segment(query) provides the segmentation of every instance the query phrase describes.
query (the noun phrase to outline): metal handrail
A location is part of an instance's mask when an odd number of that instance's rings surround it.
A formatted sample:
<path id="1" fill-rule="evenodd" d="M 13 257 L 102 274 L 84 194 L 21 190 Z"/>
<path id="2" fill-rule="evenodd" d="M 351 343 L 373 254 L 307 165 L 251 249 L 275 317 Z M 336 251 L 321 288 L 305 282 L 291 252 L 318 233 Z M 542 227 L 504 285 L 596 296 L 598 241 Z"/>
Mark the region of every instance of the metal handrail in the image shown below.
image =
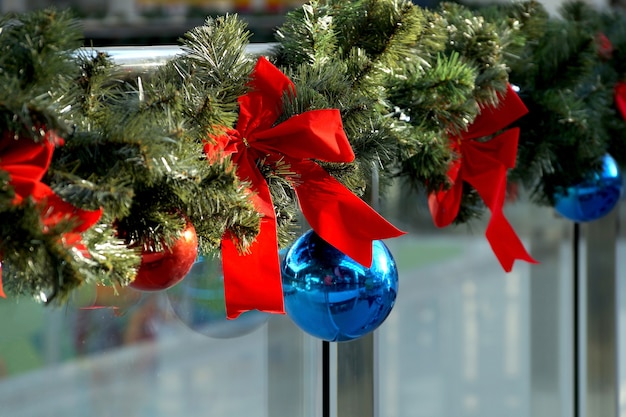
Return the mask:
<path id="1" fill-rule="evenodd" d="M 173 45 L 160 45 L 158 46 L 123 46 L 105 47 L 85 48 L 81 51 L 88 53 L 90 51 L 97 52 L 103 52 L 110 56 L 114 63 L 121 67 L 122 69 L 134 72 L 151 72 L 171 59 L 185 52 L 181 46 Z M 261 55 L 268 52 L 275 44 L 269 43 L 251 43 L 246 47 L 246 51 L 251 55 Z"/>

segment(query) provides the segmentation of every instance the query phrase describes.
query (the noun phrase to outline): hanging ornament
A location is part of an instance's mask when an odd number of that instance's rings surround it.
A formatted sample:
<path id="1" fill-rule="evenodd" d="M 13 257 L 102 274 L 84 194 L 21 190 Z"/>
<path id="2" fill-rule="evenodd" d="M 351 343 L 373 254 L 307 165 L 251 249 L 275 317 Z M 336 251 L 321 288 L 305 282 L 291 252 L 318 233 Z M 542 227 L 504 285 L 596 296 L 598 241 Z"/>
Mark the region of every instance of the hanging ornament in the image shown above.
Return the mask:
<path id="1" fill-rule="evenodd" d="M 154 291 L 163 290 L 172 287 L 183 279 L 190 270 L 197 256 L 198 245 L 198 241 L 195 229 L 191 222 L 187 222 L 186 227 L 179 238 L 174 244 L 162 251 L 156 252 L 147 251 L 147 250 L 142 251 L 142 258 L 140 267 L 135 278 L 129 285 L 136 289 L 144 291 Z"/>
<path id="2" fill-rule="evenodd" d="M 373 260 L 370 268 L 364 267 L 320 238 L 315 232 L 309 231 L 299 238 L 288 251 L 282 263 L 282 277 L 286 313 L 302 330 L 316 337 L 329 341 L 349 341 L 360 337 L 376 329 L 384 321 L 391 311 L 394 304 L 398 288 L 398 275 L 395 261 L 385 244 L 378 239 L 373 242 Z"/>
<path id="3" fill-rule="evenodd" d="M 575 222 L 586 222 L 598 219 L 609 213 L 616 205 L 621 195 L 622 189 L 622 177 L 619 167 L 613 157 L 606 153 L 602 160 L 602 171 L 594 175 L 590 178 L 576 185 L 569 187 L 564 192 L 555 194 L 555 210 L 564 217 Z"/>
<path id="4" fill-rule="evenodd" d="M 183 282 L 167 290 L 167 295 L 173 311 L 182 322 L 191 329 L 197 332 L 213 338 L 233 338 L 242 336 L 252 332 L 266 323 L 271 314 L 254 310 L 248 311 L 231 320 L 227 319 L 224 292 L 224 278 L 220 259 L 210 259 L 200 256 L 194 264 Z"/>

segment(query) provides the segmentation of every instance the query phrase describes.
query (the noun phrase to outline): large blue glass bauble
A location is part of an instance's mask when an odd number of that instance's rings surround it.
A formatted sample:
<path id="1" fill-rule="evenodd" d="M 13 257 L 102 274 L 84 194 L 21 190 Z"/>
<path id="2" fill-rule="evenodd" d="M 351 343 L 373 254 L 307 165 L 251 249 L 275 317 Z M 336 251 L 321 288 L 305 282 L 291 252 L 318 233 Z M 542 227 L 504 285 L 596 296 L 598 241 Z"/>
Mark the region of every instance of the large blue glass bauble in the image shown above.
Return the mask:
<path id="1" fill-rule="evenodd" d="M 282 277 L 286 313 L 302 330 L 313 336 L 329 341 L 346 341 L 358 338 L 376 329 L 384 321 L 391 311 L 395 301 L 398 288 L 398 274 L 396 264 L 386 245 L 381 241 L 373 241 L 373 261 L 370 268 L 365 267 L 350 258 L 323 240 L 314 231 L 309 231 L 299 238 L 288 251 L 282 262 Z"/>
<path id="2" fill-rule="evenodd" d="M 564 217 L 576 222 L 584 222 L 596 220 L 608 214 L 616 205 L 621 195 L 622 189 L 622 178 L 620 169 L 615 160 L 607 153 L 603 158 L 603 164 L 602 171 L 577 185 L 569 187 L 562 193 L 555 194 L 555 210 Z"/>
<path id="3" fill-rule="evenodd" d="M 268 321 L 270 314 L 258 311 L 249 311 L 242 314 L 234 320 L 228 320 L 226 316 L 223 275 L 220 260 L 207 258 L 199 256 L 186 277 L 178 284 L 166 291 L 172 309 L 178 318 L 192 330 L 210 337 L 219 338 L 232 338 L 245 335 L 259 328 Z"/>

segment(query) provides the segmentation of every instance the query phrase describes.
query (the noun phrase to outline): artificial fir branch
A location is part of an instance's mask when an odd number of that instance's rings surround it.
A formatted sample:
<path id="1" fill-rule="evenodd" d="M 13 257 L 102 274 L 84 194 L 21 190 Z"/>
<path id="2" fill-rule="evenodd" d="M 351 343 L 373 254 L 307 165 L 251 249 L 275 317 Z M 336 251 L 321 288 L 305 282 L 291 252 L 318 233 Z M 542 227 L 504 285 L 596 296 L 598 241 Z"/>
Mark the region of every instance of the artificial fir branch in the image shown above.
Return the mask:
<path id="1" fill-rule="evenodd" d="M 457 133 L 466 129 L 469 121 L 474 119 L 479 110 L 478 104 L 473 98 L 477 69 L 461 61 L 459 53 L 454 52 L 449 55 L 439 55 L 437 61 L 426 71 L 406 69 L 404 76 L 388 87 L 389 100 L 406 111 L 412 123 L 423 127 L 428 125 L 431 130 L 440 131 L 444 134 L 448 131 Z"/>
<path id="2" fill-rule="evenodd" d="M 247 81 L 255 61 L 247 54 L 245 49 L 249 42 L 250 34 L 246 28 L 246 24 L 235 15 L 228 15 L 217 18 L 208 18 L 204 25 L 190 30 L 182 39 L 184 55 L 165 75 L 170 78 L 172 71 L 179 72 L 185 95 L 187 110 L 200 134 L 205 136 L 209 133 L 214 133 L 215 126 L 233 126 L 236 120 L 237 98 L 247 92 Z"/>
<path id="3" fill-rule="evenodd" d="M 368 169 L 375 162 L 381 169 L 383 184 L 391 177 L 400 175 L 408 179 L 409 184 L 432 191 L 448 186 L 447 171 L 449 161 L 456 156 L 450 153 L 448 139 L 450 135 L 464 131 L 478 114 L 482 106 L 497 105 L 497 94 L 504 91 L 508 80 L 507 67 L 504 60 L 504 45 L 520 45 L 519 25 L 498 26 L 460 5 L 445 4 L 437 11 L 421 9 L 410 2 L 398 0 L 363 0 L 350 3 L 328 0 L 312 2 L 288 14 L 285 25 L 277 31 L 276 63 L 291 69 L 294 79 L 306 82 L 307 78 L 324 79 L 322 84 L 309 83 L 307 87 L 326 97 L 330 106 L 340 108 L 346 131 L 357 156 L 358 177 L 369 180 Z M 464 222 L 483 210 L 478 197 L 471 187 L 465 187 L 463 205 L 456 222 Z M 343 83 L 335 90 L 331 89 L 333 79 L 344 77 Z"/>
<path id="4" fill-rule="evenodd" d="M 0 26 L 3 30 L 0 34 L 0 92 L 0 122 L 6 130 L 21 134 L 34 135 L 32 127 L 44 125 L 49 129 L 65 131 L 68 127 L 64 115 L 73 99 L 65 94 L 77 69 L 71 58 L 71 53 L 81 45 L 81 31 L 76 21 L 72 20 L 69 13 L 48 9 L 20 15 L 7 14 L 0 17 Z"/>
<path id="5" fill-rule="evenodd" d="M 56 32 L 42 31 L 47 38 L 37 37 L 37 44 L 28 43 L 28 34 L 36 33 L 42 22 L 29 15 L 17 23 L 12 21 L 2 33 L 0 40 L 8 43 L 4 50 L 17 51 L 26 41 L 26 51 L 3 66 L 4 90 L 0 89 L 5 131 L 25 131 L 43 135 L 46 131 L 36 127 L 45 122 L 46 127 L 62 128 L 65 144 L 56 151 L 45 179 L 57 195 L 79 208 L 103 208 L 102 222 L 84 233 L 79 246 L 64 240 L 72 225 L 62 222 L 52 227 L 41 225 L 39 206 L 29 202 L 16 206 L 12 201 L 11 188 L 4 186 L 0 206 L 3 218 L 0 240 L 5 283 L 9 293 L 37 295 L 42 292 L 49 299 L 64 300 L 72 289 L 86 281 L 104 284 L 128 284 L 135 276 L 140 259 L 139 249 L 162 249 L 176 238 L 188 219 L 196 226 L 202 252 L 215 252 L 226 229 L 239 237 L 242 252 L 258 233 L 259 216 L 247 197 L 246 186 L 237 178 L 230 161 L 216 162 L 207 160 L 203 150 L 203 142 L 213 122 L 236 119 L 236 98 L 244 91 L 252 60 L 232 45 L 245 43 L 237 29 L 244 26 L 233 19 L 217 20 L 220 29 L 210 34 L 232 39 L 221 53 L 230 54 L 242 64 L 239 78 L 232 78 L 234 62 L 223 55 L 213 57 L 217 68 L 200 61 L 210 55 L 189 55 L 183 65 L 179 61 L 163 68 L 154 76 L 143 79 L 120 78 L 122 73 L 101 53 L 78 53 L 72 43 L 57 43 L 72 37 L 74 24 L 68 15 L 62 15 L 62 23 L 51 26 Z M 210 31 L 198 29 L 196 37 L 190 36 L 190 42 L 200 41 Z M 191 83 L 199 78 L 187 77 L 192 70 L 203 76 L 202 82 Z M 208 45 L 195 44 L 197 54 Z M 28 69 L 25 81 L 18 69 Z M 197 106 L 214 100 L 216 106 Z M 2 184 L 8 185 L 8 179 L 3 171 Z M 16 35 L 8 28 L 19 28 Z M 32 262 L 33 253 L 38 262 Z"/>
<path id="6" fill-rule="evenodd" d="M 346 164 L 319 163 L 325 170 L 360 196 L 371 179 L 372 166 L 378 168 L 383 186 L 399 175 L 409 184 L 429 192 L 448 187 L 448 164 L 457 156 L 450 151 L 450 138 L 466 130 L 485 107 L 498 105 L 498 93 L 504 92 L 508 82 L 515 84 L 531 113 L 516 124 L 522 128 L 517 167 L 511 176 L 532 187 L 538 202 L 550 203 L 555 191 L 570 185 L 599 168 L 599 157 L 608 150 L 623 164 L 625 124 L 613 105 L 613 85 L 626 79 L 626 21 L 621 13 L 601 13 L 581 3 L 566 4 L 561 19 L 550 18 L 536 1 L 473 9 L 446 2 L 433 10 L 421 8 L 406 0 L 315 0 L 290 12 L 276 33 L 277 45 L 267 55 L 294 83 L 296 95 L 286 94 L 279 123 L 308 110 L 337 108 L 357 160 Z M 47 229 L 42 227 L 38 205 L 29 200 L 16 207 L 7 175 L 0 171 L 0 249 L 8 291 L 33 295 L 41 292 L 62 300 L 72 288 L 86 281 L 125 285 L 134 278 L 140 258 L 139 248 L 160 249 L 173 242 L 188 220 L 194 224 L 202 253 L 216 252 L 226 229 L 233 233 L 243 253 L 259 232 L 259 215 L 249 199 L 250 185 L 239 178 L 230 160 L 207 160 L 203 147 L 226 129 L 237 126 L 239 97 L 249 92 L 250 75 L 256 59 L 245 52 L 251 35 L 236 14 L 210 19 L 181 38 L 183 53 L 148 76 L 124 77 L 104 53 L 77 53 L 77 27 L 67 14 L 51 11 L 2 17 L 0 39 L 0 120 L 3 130 L 41 140 L 49 128 L 64 136 L 65 145 L 55 150 L 53 161 L 43 181 L 62 199 L 82 209 L 103 208 L 101 222 L 83 234 L 80 247 L 66 243 L 65 236 L 72 226 L 63 222 Z M 282 248 L 292 241 L 298 218 L 293 182 L 299 180 L 286 163 L 260 158 L 256 164 L 268 183 L 276 213 L 279 243 Z M 465 183 L 457 223 L 465 222 L 485 210 L 475 190 Z M 598 34 L 603 32 L 614 46 L 611 52 L 599 51 Z M 33 253 L 42 261 L 29 262 Z"/>
<path id="7" fill-rule="evenodd" d="M 74 256 L 72 247 L 63 244 L 62 233 L 70 228 L 66 225 L 60 224 L 51 230 L 43 230 L 40 219 L 40 211 L 35 203 L 28 202 L 19 206 L 14 206 L 3 211 L 0 226 L 0 251 L 3 257 L 3 280 L 8 293 L 42 296 L 43 301 L 51 301 L 58 296 L 63 297 L 82 282 L 82 277 L 79 272 L 81 261 Z"/>
<path id="8" fill-rule="evenodd" d="M 74 53 L 80 45 L 80 31 L 76 23 L 67 12 L 45 10 L 21 15 L 6 15 L 1 18 L 0 48 L 4 51 L 0 56 L 0 125 L 10 144 L 18 149 L 22 142 L 48 140 L 48 132 L 54 131 L 66 137 L 73 123 L 73 107 L 77 101 L 71 84 L 80 71 L 74 60 Z M 44 294 L 47 300 L 62 299 L 86 277 L 82 272 L 90 271 L 91 262 L 86 249 L 79 243 L 69 241 L 74 224 L 71 220 L 44 224 L 45 201 L 36 202 L 27 196 L 21 196 L 23 200 L 15 200 L 9 177 L 3 172 L 2 179 L 3 191 L 0 197 L 0 250 L 2 254 L 3 278 L 9 293 L 36 295 Z M 76 206 L 92 208 L 91 202 L 82 200 Z M 59 191 L 49 175 L 46 179 L 54 191 Z M 79 183 L 84 179 L 74 176 L 72 182 Z"/>
<path id="9" fill-rule="evenodd" d="M 442 14 L 448 24 L 449 39 L 447 45 L 447 55 L 456 56 L 476 68 L 474 99 L 479 106 L 494 106 L 498 105 L 497 93 L 505 91 L 508 80 L 507 68 L 502 54 L 503 48 L 509 41 L 510 32 L 499 31 L 495 25 L 464 7 L 453 3 L 443 3 L 442 8 Z"/>
<path id="10" fill-rule="evenodd" d="M 601 169 L 600 159 L 608 150 L 617 149 L 612 143 L 621 143 L 619 132 L 623 132 L 624 125 L 617 114 L 613 102 L 613 87 L 617 81 L 611 60 L 604 58 L 598 46 L 597 37 L 605 30 L 614 33 L 603 14 L 586 4 L 579 2 L 570 2 L 563 5 L 560 18 L 551 18 L 534 2 L 535 15 L 520 21 L 520 31 L 528 40 L 523 49 L 515 48 L 517 53 L 507 55 L 507 64 L 511 67 L 510 80 L 520 88 L 519 95 L 529 109 L 529 114 L 520 120 L 521 133 L 517 167 L 510 173 L 513 179 L 523 182 L 531 191 L 535 201 L 541 204 L 553 205 L 555 194 L 577 183 Z M 500 15 L 518 15 L 520 7 L 507 8 L 500 6 Z"/>

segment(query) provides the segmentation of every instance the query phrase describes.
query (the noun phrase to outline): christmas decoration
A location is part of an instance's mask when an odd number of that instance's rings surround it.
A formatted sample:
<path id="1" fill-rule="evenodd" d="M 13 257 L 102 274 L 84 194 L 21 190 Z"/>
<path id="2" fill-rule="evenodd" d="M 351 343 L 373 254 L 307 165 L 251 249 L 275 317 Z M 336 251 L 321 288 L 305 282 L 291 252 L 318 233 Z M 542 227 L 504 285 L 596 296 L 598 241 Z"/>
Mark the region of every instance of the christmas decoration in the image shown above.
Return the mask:
<path id="1" fill-rule="evenodd" d="M 28 197 L 16 207 L 10 172 L 0 168 L 0 211 L 3 221 L 0 227 L 0 251 L 3 261 L 3 282 L 8 293 L 33 295 L 46 294 L 46 300 L 63 302 L 75 287 L 82 285 L 126 286 L 134 279 L 141 261 L 141 248 L 149 248 L 156 242 L 172 243 L 186 228 L 186 217 L 194 225 L 202 252 L 216 250 L 226 229 L 244 241 L 250 241 L 258 232 L 259 217 L 229 161 L 208 162 L 202 158 L 206 127 L 199 120 L 211 125 L 223 123 L 228 112 L 221 107 L 188 105 L 187 101 L 216 94 L 225 99 L 224 88 L 243 92 L 249 68 L 230 84 L 222 83 L 210 93 L 190 86 L 190 78 L 182 78 L 184 63 L 166 65 L 137 86 L 137 78 L 119 79 L 119 73 L 106 54 L 80 50 L 80 29 L 67 13 L 45 10 L 2 18 L 3 35 L 0 40 L 4 53 L 0 58 L 0 97 L 4 104 L 0 116 L 3 137 L 16 136 L 7 142 L 13 153 L 28 137 L 38 144 L 47 132 L 64 137 L 64 146 L 56 148 L 40 182 L 62 200 L 78 210 L 101 213 L 98 223 L 84 221 L 80 236 L 73 235 L 75 224 L 69 218 L 44 231 L 39 225 L 40 203 Z M 189 97 L 190 90 L 198 95 Z"/>
<path id="2" fill-rule="evenodd" d="M 285 306 L 287 314 L 302 330 L 316 337 L 329 341 L 346 341 L 356 339 L 378 328 L 392 310 L 398 290 L 398 273 L 394 259 L 385 244 L 379 240 L 373 242 L 373 261 L 371 267 L 367 268 L 352 259 L 322 239 L 313 231 L 309 231 L 295 241 L 282 262 L 283 285 L 285 297 Z"/>
<path id="3" fill-rule="evenodd" d="M 606 154 L 602 159 L 602 170 L 581 183 L 574 185 L 555 195 L 555 210 L 560 214 L 566 218 L 576 222 L 586 222 L 598 219 L 609 213 L 615 206 L 619 200 L 622 190 L 622 179 L 621 170 L 612 156 Z"/>
<path id="4" fill-rule="evenodd" d="M 60 244 L 84 253 L 85 249 L 80 240 L 80 233 L 85 231 L 99 220 L 102 214 L 101 210 L 89 211 L 76 208 L 59 198 L 49 186 L 41 182 L 49 167 L 55 146 L 62 144 L 62 140 L 53 132 L 40 128 L 38 132 L 42 139 L 39 143 L 29 136 L 21 136 L 13 132 L 4 131 L 0 140 L 0 169 L 8 173 L 8 184 L 14 194 L 11 204 L 15 206 L 20 206 L 27 202 L 33 202 L 40 214 L 39 228 L 43 234 L 48 234 L 58 223 L 65 223 L 71 225 L 67 232 L 62 234 L 59 239 Z M 0 296 L 5 296 L 0 275 Z M 49 288 L 54 294 L 56 290 L 53 286 Z M 53 296 L 48 293 L 47 298 Z"/>
<path id="5" fill-rule="evenodd" d="M 236 14 L 210 19 L 181 38 L 183 52 L 148 74 L 121 73 L 106 54 L 81 47 L 81 30 L 68 13 L 49 10 L 0 16 L 0 83 L 2 151 L 0 158 L 0 241 L 3 293 L 39 296 L 61 302 L 82 285 L 124 288 L 137 277 L 144 247 L 159 252 L 179 238 L 190 222 L 196 230 L 199 255 L 209 257 L 222 250 L 228 317 L 253 309 L 281 312 L 283 308 L 277 252 L 291 244 L 299 227 L 299 208 L 318 236 L 364 267 L 370 266 L 372 241 L 401 234 L 359 198 L 370 191 L 383 192 L 398 178 L 430 195 L 437 225 L 465 223 L 489 210 L 492 214 L 486 235 L 505 270 L 510 270 L 515 259 L 532 261 L 502 213 L 507 178 L 530 190 L 534 203 L 556 205 L 563 192 L 603 173 L 603 155 L 610 153 L 619 167 L 626 163 L 623 84 L 626 79 L 626 35 L 624 14 L 596 10 L 584 3 L 565 3 L 560 18 L 551 18 L 539 3 L 529 2 L 474 8 L 446 2 L 430 10 L 404 0 L 315 0 L 289 12 L 262 60 L 248 52 L 250 34 Z M 523 117 L 496 118 L 511 103 L 510 84 L 519 86 L 519 96 L 529 113 Z M 374 165 L 380 179 L 380 190 L 369 190 Z M 22 178 L 25 166 L 37 168 Z M 497 132 L 510 124 L 515 130 Z M 477 129 L 495 119 L 492 127 Z"/>
<path id="6" fill-rule="evenodd" d="M 519 95 L 529 110 L 528 115 L 519 121 L 520 134 L 517 166 L 511 171 L 511 179 L 525 185 L 530 191 L 534 202 L 544 205 L 554 206 L 556 197 L 564 190 L 577 185 L 599 170 L 603 154 L 610 152 L 620 165 L 626 162 L 623 158 L 624 140 L 626 126 L 618 115 L 614 103 L 614 87 L 622 76 L 624 36 L 623 29 L 624 15 L 613 10 L 604 12 L 581 2 L 567 2 L 562 5 L 558 18 L 549 16 L 540 4 L 530 2 L 535 12 L 526 13 L 516 5 L 502 5 L 494 9 L 481 9 L 488 20 L 506 25 L 515 24 L 521 37 L 519 42 L 508 47 L 507 64 L 510 68 L 510 82 L 520 88 Z"/>
<path id="7" fill-rule="evenodd" d="M 615 102 L 617 108 L 621 116 L 626 120 L 626 82 L 618 82 L 615 86 L 614 94 Z"/>
<path id="8" fill-rule="evenodd" d="M 197 256 L 198 245 L 198 241 L 194 225 L 187 221 L 187 225 L 178 239 L 170 245 L 164 243 L 162 250 L 154 250 L 154 248 L 150 248 L 142 250 L 142 257 L 141 264 L 135 278 L 129 285 L 136 289 L 144 291 L 155 291 L 167 289 L 179 283 L 187 274 L 191 268 Z"/>
<path id="9" fill-rule="evenodd" d="M 502 30 L 462 6 L 446 3 L 438 10 L 422 9 L 408 1 L 362 1 L 346 3 L 338 0 L 313 1 L 287 14 L 286 22 L 277 32 L 276 62 L 291 69 L 295 78 L 303 81 L 306 87 L 341 111 L 347 135 L 354 149 L 359 167 L 378 166 L 382 188 L 399 175 L 413 186 L 435 191 L 446 185 L 448 164 L 453 155 L 446 143 L 450 131 L 463 131 L 478 114 L 482 106 L 497 105 L 498 92 L 505 92 L 508 77 L 501 46 L 511 41 L 513 29 Z M 465 190 L 456 222 L 461 223 L 480 214 L 481 208 L 476 193 Z"/>
<path id="10" fill-rule="evenodd" d="M 270 312 L 283 312 L 283 300 L 279 268 L 275 213 L 269 189 L 255 161 L 262 158 L 271 165 L 279 162 L 287 165 L 293 172 L 290 176 L 303 214 L 316 232 L 364 265 L 372 263 L 371 242 L 377 238 L 389 238 L 403 234 L 337 181 L 313 160 L 340 163 L 352 162 L 354 155 L 343 130 L 339 110 L 313 110 L 304 112 L 275 125 L 282 112 L 282 102 L 285 95 L 294 94 L 294 84 L 265 58 L 259 58 L 251 77 L 251 92 L 239 98 L 240 112 L 236 129 L 226 129 L 225 134 L 214 138 L 218 145 L 208 142 L 205 149 L 210 159 L 220 152 L 233 157 L 239 177 L 252 182 L 252 198 L 262 216 L 260 234 L 249 248 L 249 253 L 241 254 L 230 234 L 226 234 L 222 244 L 227 312 L 229 318 L 236 318 L 240 313 L 254 308 Z M 368 228 L 362 228 L 362 224 L 368 224 Z M 256 271 L 253 277 L 249 271 Z"/>
<path id="11" fill-rule="evenodd" d="M 73 172 L 78 166 L 60 170 L 56 162 L 58 157 L 72 147 L 71 129 L 78 96 L 71 93 L 79 68 L 73 54 L 81 44 L 80 29 L 68 13 L 46 10 L 19 15 L 0 15 L 1 38 L 0 47 L 4 52 L 0 57 L 0 99 L 3 104 L 0 113 L 1 147 L 0 164 L 0 247 L 3 267 L 2 281 L 7 295 L 26 294 L 48 302 L 66 300 L 69 293 L 83 282 L 91 280 L 104 282 L 117 276 L 110 271 L 123 263 L 134 265 L 135 259 L 130 251 L 120 252 L 121 242 L 115 241 L 111 228 L 101 223 L 106 213 L 99 201 L 83 198 L 91 183 Z M 70 181 L 57 181 L 60 177 Z"/>
<path id="12" fill-rule="evenodd" d="M 224 278 L 220 259 L 210 259 L 200 256 L 194 264 L 184 280 L 180 284 L 168 289 L 166 293 L 171 306 L 177 317 L 189 328 L 201 334 L 215 338 L 233 338 L 242 336 L 252 332 L 264 325 L 269 318 L 271 314 L 258 311 L 250 311 L 243 313 L 234 320 L 227 319 L 224 292 Z M 255 271 L 247 271 L 252 275 Z"/>
<path id="13" fill-rule="evenodd" d="M 453 223 L 462 223 L 479 214 L 485 201 L 492 212 L 492 220 L 487 232 L 488 238 L 505 270 L 510 271 L 515 258 L 535 262 L 528 254 L 502 214 L 507 171 L 514 166 L 517 138 L 508 134 L 491 143 L 492 150 L 482 149 L 488 146 L 475 140 L 494 133 L 524 114 L 524 108 L 518 98 L 505 123 L 496 124 L 492 129 L 468 134 L 463 146 L 446 146 L 450 133 L 459 141 L 459 132 L 468 131 L 473 123 L 485 125 L 499 116 L 486 116 L 484 121 L 478 120 L 485 112 L 507 106 L 501 102 L 508 93 L 507 74 L 502 45 L 512 41 L 516 30 L 489 22 L 460 5 L 444 4 L 439 11 L 431 13 L 406 2 L 361 1 L 346 7 L 333 0 L 311 3 L 287 16 L 287 22 L 278 32 L 277 62 L 294 67 L 300 65 L 332 69 L 333 73 L 346 73 L 345 84 L 350 86 L 351 95 L 371 96 L 373 83 L 379 87 L 377 93 L 389 105 L 363 106 L 369 111 L 348 109 L 345 113 L 350 115 L 359 114 L 377 122 L 375 130 L 385 133 L 385 151 L 392 144 L 399 159 L 381 164 L 381 177 L 400 176 L 417 186 L 426 188 L 433 197 L 431 206 L 441 206 L 436 223 L 442 227 Z M 450 177 L 449 167 L 458 175 L 461 161 L 469 158 L 457 156 L 457 152 L 471 147 L 475 143 L 472 159 L 473 168 L 497 174 L 489 181 L 476 178 L 470 181 Z M 498 160 L 502 155 L 495 155 L 497 144 L 509 153 L 504 162 Z M 346 61 L 346 66 L 336 68 L 332 65 L 339 58 Z M 339 103 L 350 101 L 332 89 Z M 347 134 L 357 144 L 361 132 Z M 446 195 L 450 197 L 442 205 L 434 196 L 441 200 Z M 440 220 L 443 210 L 447 219 Z M 476 187 L 467 186 L 472 181 Z"/>
<path id="14" fill-rule="evenodd" d="M 483 110 L 465 132 L 450 138 L 450 146 L 458 156 L 451 164 L 448 174 L 452 185 L 450 189 L 442 190 L 429 194 L 429 207 L 435 223 L 438 227 L 445 227 L 452 223 L 458 214 L 463 190 L 463 182 L 467 182 L 479 193 L 492 213 L 486 232 L 486 236 L 495 254 L 505 271 L 510 272 L 516 259 L 521 259 L 533 263 L 537 263 L 527 252 L 512 227 L 504 216 L 502 209 L 505 199 L 507 170 L 515 166 L 519 129 L 512 128 L 486 141 L 477 140 L 494 134 L 525 114 L 527 110 L 513 89 L 509 87 L 505 95 L 500 101 L 497 108 L 490 107 Z"/>

